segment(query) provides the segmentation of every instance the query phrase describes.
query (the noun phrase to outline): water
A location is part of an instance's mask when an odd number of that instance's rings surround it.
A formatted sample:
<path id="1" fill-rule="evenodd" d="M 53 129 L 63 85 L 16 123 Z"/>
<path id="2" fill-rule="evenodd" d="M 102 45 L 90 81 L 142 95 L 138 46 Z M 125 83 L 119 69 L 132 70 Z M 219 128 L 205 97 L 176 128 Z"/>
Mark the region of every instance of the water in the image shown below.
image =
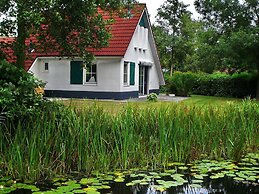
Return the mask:
<path id="1" fill-rule="evenodd" d="M 122 183 L 118 184 L 118 183 L 115 184 L 111 192 L 109 193 L 116 194 L 258 194 L 259 190 L 258 186 L 247 185 L 241 184 L 236 184 L 229 182 L 224 181 L 222 182 L 205 184 L 202 188 L 194 188 L 192 187 L 188 184 L 184 186 L 175 188 L 171 188 L 166 191 L 160 192 L 161 191 L 156 191 L 152 186 L 144 187 L 135 186 L 133 187 L 126 187 L 126 185 Z M 101 192 L 102 194 L 106 194 L 110 192 Z"/>
<path id="2" fill-rule="evenodd" d="M 140 170 L 132 169 L 128 171 L 119 171 L 104 173 L 93 172 L 92 177 L 82 177 L 82 175 L 71 175 L 70 178 L 66 178 L 62 177 L 51 180 L 49 182 L 37 183 L 35 185 L 31 185 L 20 183 L 16 183 L 7 177 L 0 179 L 0 193 L 23 194 L 30 194 L 35 192 L 35 194 L 48 193 L 77 193 L 88 192 L 92 194 L 259 194 L 259 154 L 250 154 L 238 163 L 228 160 L 214 161 L 216 160 L 206 160 L 196 161 L 192 164 L 174 163 L 168 164 L 167 168 L 158 171 Z"/>
<path id="3" fill-rule="evenodd" d="M 139 186 L 141 185 L 133 186 L 126 186 L 126 182 L 131 182 L 133 178 L 127 177 L 123 183 L 114 183 L 116 182 L 111 183 L 111 189 L 98 190 L 102 194 L 259 194 L 259 186 L 256 182 L 255 184 L 250 183 L 236 182 L 229 178 L 224 178 L 217 180 L 209 180 L 209 178 L 205 179 L 205 181 L 201 184 L 202 188 L 195 188 L 191 186 L 191 177 L 187 177 L 189 183 L 182 186 L 174 187 L 162 192 L 158 191 L 153 186 L 158 184 L 154 179 L 146 186 Z M 11 192 L 11 194 L 29 194 L 34 193 L 29 190 L 21 189 Z M 42 185 L 37 187 L 41 188 L 46 191 L 46 186 L 42 187 Z M 166 177 L 165 180 L 170 180 L 170 178 Z"/>

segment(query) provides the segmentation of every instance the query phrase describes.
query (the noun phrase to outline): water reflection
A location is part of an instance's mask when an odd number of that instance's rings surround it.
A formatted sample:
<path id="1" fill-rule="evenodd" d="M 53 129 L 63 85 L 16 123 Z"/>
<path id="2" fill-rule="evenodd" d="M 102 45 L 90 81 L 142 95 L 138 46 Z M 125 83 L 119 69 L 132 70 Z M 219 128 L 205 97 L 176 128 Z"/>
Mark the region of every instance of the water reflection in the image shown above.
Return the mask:
<path id="1" fill-rule="evenodd" d="M 126 184 L 122 183 L 115 183 L 112 188 L 112 191 L 108 192 L 102 192 L 102 194 L 109 194 L 107 193 L 114 194 L 257 194 L 259 193 L 259 189 L 258 185 L 247 184 L 241 183 L 237 183 L 232 180 L 227 180 L 229 179 L 225 178 L 224 179 L 213 181 L 204 182 L 204 184 L 202 184 L 202 188 L 195 188 L 190 185 L 192 184 L 187 184 L 183 186 L 174 187 L 162 192 L 158 191 L 154 188 L 155 182 L 151 182 L 148 186 L 142 186 L 138 185 L 138 186 L 127 187 Z"/>

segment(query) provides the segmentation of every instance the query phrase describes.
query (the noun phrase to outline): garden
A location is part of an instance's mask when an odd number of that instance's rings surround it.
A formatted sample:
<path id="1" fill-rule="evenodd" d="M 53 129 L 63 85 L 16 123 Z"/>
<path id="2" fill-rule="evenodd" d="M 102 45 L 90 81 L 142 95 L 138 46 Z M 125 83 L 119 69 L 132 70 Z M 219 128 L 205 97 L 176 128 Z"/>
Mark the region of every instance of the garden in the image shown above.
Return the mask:
<path id="1" fill-rule="evenodd" d="M 54 101 L 44 97 L 45 84 L 23 69 L 28 69 L 28 62 L 33 63 L 33 57 L 43 56 L 48 53 L 57 53 L 56 58 L 62 63 L 60 56 L 74 59 L 79 58 L 89 65 L 96 57 L 85 49 L 96 50 L 109 46 L 111 24 L 116 20 L 110 16 L 114 13 L 128 19 L 132 18 L 135 24 L 134 13 L 135 0 L 69 1 L 47 1 L 43 0 L 33 1 L 5 0 L 0 3 L 0 55 L 0 193 L 21 194 L 67 193 L 108 194 L 180 194 L 205 193 L 240 194 L 259 193 L 259 75 L 258 0 L 233 1 L 195 0 L 192 6 L 200 16 L 196 19 L 190 11 L 190 5 L 178 0 L 167 0 L 157 9 L 156 20 L 151 26 L 147 15 L 148 28 L 143 31 L 148 32 L 150 46 L 133 50 L 141 53 L 135 66 L 130 64 L 129 68 L 138 67 L 139 59 L 152 62 L 154 56 L 159 56 L 163 72 L 166 85 L 160 88 L 162 93 L 188 97 L 188 99 L 178 102 L 159 101 L 154 93 L 148 96 L 148 100 L 140 102 L 102 101 L 83 99 L 75 99 Z M 124 46 L 131 27 L 124 24 L 114 30 L 117 34 L 123 27 L 126 33 L 120 36 L 112 44 L 123 50 L 117 43 L 121 42 Z M 50 64 L 42 62 L 47 72 Z M 153 50 L 151 58 L 144 57 L 149 55 L 149 49 Z M 141 42 L 139 34 L 137 45 Z M 128 72 L 122 71 L 124 75 L 128 76 Z M 161 65 L 155 60 L 156 66 Z M 139 25 L 143 25 L 142 18 Z"/>

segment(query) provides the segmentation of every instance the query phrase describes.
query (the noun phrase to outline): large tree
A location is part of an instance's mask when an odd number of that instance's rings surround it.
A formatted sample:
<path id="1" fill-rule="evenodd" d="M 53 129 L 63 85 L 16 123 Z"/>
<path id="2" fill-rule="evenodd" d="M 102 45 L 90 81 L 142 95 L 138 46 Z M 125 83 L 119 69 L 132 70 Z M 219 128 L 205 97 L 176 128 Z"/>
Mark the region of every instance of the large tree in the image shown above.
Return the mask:
<path id="1" fill-rule="evenodd" d="M 17 66 L 23 67 L 26 57 L 26 52 L 31 49 L 31 47 L 43 50 L 44 51 L 48 49 L 59 50 L 65 55 L 77 55 L 82 57 L 86 60 L 91 60 L 93 56 L 86 51 L 86 47 L 99 48 L 105 46 L 107 46 L 110 35 L 107 26 L 112 20 L 104 20 L 102 16 L 98 11 L 99 8 L 108 12 L 125 10 L 125 5 L 130 6 L 132 2 L 131 0 L 93 0 L 89 1 L 83 0 L 74 0 L 72 1 L 62 0 L 0 0 L 0 14 L 1 18 L 0 23 L 0 36 L 12 36 L 16 38 L 12 45 L 15 52 Z M 35 36 L 40 44 L 26 44 L 26 39 L 32 36 Z"/>
<path id="2" fill-rule="evenodd" d="M 224 63 L 237 70 L 250 70 L 257 69 L 258 74 L 257 93 L 257 98 L 259 101 L 259 52 L 258 54 L 259 46 L 259 33 L 258 35 L 259 27 L 259 7 L 258 0 L 246 0 L 242 1 L 236 0 L 196 0 L 195 5 L 198 12 L 202 15 L 202 19 L 206 22 L 206 29 L 213 29 L 217 34 L 218 39 L 216 41 L 215 46 L 212 50 L 214 54 L 216 53 L 220 57 L 221 63 L 219 64 L 224 65 Z"/>
<path id="3" fill-rule="evenodd" d="M 178 51 L 180 51 L 179 46 L 183 45 L 181 37 L 183 24 L 183 17 L 190 17 L 190 13 L 187 9 L 188 5 L 186 5 L 182 2 L 178 0 L 168 0 L 158 9 L 158 13 L 156 17 L 159 28 L 164 31 L 164 37 L 167 38 L 163 41 L 167 41 L 167 45 L 165 45 L 166 53 L 170 53 L 170 59 L 168 60 L 171 71 L 170 75 L 171 74 L 172 74 L 174 67 L 177 62 L 177 58 L 182 57 L 182 53 Z"/>

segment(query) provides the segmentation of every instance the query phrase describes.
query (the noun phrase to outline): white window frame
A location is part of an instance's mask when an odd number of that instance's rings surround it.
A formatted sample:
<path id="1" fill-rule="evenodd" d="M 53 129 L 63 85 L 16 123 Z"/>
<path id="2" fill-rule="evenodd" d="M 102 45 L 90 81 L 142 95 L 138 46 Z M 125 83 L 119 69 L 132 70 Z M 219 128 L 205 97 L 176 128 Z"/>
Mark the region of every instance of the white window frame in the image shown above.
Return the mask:
<path id="1" fill-rule="evenodd" d="M 91 68 L 90 72 L 87 72 L 87 68 L 84 68 L 83 73 L 83 81 L 84 85 L 97 85 L 97 81 L 98 69 L 98 65 L 95 63 L 91 64 L 90 70 Z M 86 78 L 87 74 L 93 75 L 92 76 L 92 78 L 95 73 L 96 77 L 95 75 L 96 78 L 95 82 L 89 82 L 89 81 L 87 82 Z M 92 67 L 94 65 L 96 66 L 96 72 L 94 73 L 91 71 L 93 70 Z"/>
<path id="2" fill-rule="evenodd" d="M 125 86 L 129 86 L 129 68 L 130 64 L 129 66 L 130 62 L 126 61 L 124 61 L 123 66 L 123 85 Z M 125 70 L 125 64 L 126 66 L 126 73 Z M 126 76 L 126 81 L 125 78 L 125 74 Z"/>

